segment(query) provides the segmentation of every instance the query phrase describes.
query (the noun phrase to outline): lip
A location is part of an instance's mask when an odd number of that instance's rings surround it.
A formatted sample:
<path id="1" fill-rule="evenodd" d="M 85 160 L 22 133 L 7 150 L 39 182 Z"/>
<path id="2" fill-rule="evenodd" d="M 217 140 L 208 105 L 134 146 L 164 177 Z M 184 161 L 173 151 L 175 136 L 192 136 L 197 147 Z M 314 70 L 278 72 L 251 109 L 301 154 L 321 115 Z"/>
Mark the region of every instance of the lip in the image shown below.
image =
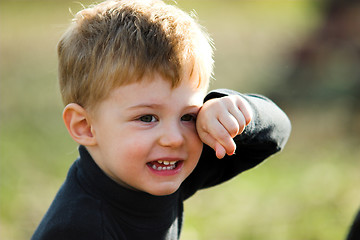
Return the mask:
<path id="1" fill-rule="evenodd" d="M 181 171 L 183 167 L 184 161 L 183 159 L 175 158 L 160 158 L 155 160 L 154 160 L 146 164 L 150 171 L 154 174 L 160 176 L 172 176 L 177 174 Z M 174 169 L 158 170 L 153 168 L 153 165 L 161 165 L 157 163 L 159 161 L 163 161 L 171 162 L 176 161 Z M 169 165 L 168 165 L 166 166 L 171 166 Z"/>

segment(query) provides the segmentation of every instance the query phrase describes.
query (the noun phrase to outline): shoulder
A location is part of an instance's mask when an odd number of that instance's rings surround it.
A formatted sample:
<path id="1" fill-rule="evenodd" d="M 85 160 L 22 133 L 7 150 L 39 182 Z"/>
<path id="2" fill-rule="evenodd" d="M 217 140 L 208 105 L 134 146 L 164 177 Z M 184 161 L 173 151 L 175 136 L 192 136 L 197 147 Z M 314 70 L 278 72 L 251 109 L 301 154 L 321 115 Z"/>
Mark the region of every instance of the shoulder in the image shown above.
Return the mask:
<path id="1" fill-rule="evenodd" d="M 102 239 L 103 232 L 102 228 L 103 224 L 102 207 L 101 201 L 96 200 L 85 196 L 79 195 L 72 198 L 55 198 L 55 199 L 41 222 L 32 239 L 71 239 Z M 60 190 L 59 194 L 61 194 Z"/>
<path id="2" fill-rule="evenodd" d="M 101 202 L 86 196 L 74 196 L 74 198 L 64 198 L 60 199 L 56 198 L 41 222 L 32 239 L 32 240 L 39 239 L 70 239 L 102 239 L 103 233 L 103 225 L 102 206 Z"/>
<path id="3" fill-rule="evenodd" d="M 40 239 L 70 239 L 102 239 L 103 232 L 102 227 L 103 226 L 102 201 L 86 193 L 76 181 L 68 181 L 68 178 L 60 189 L 47 212 L 41 222 L 34 234 L 31 240 Z"/>

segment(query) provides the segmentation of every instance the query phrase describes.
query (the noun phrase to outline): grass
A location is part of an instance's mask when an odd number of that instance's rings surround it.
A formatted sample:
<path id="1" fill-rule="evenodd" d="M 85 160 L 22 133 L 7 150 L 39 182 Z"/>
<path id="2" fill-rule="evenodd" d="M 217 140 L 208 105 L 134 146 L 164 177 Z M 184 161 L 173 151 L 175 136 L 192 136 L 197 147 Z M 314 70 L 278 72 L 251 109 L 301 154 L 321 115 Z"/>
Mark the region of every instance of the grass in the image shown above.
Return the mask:
<path id="1" fill-rule="evenodd" d="M 342 127 L 342 112 L 331 111 L 321 106 L 315 109 L 301 108 L 286 108 L 293 124 L 293 133 L 285 150 L 258 167 L 218 187 L 201 191 L 185 203 L 185 223 L 181 239 L 199 240 L 206 239 L 294 239 L 343 239 L 355 213 L 360 205 L 360 191 L 357 185 L 359 181 L 360 155 L 356 141 L 351 140 Z M 0 78 L 1 82 L 0 93 L 0 226 L 0 239 L 8 240 L 29 239 L 64 179 L 70 165 L 77 156 L 76 145 L 69 137 L 61 120 L 62 106 L 57 86 L 56 43 L 71 19 L 68 8 L 75 12 L 81 8 L 80 4 L 70 1 L 18 1 L 0 1 Z M 286 67 L 282 57 L 290 48 L 300 42 L 304 34 L 315 26 L 317 18 L 309 2 L 301 0 L 297 1 L 208 1 L 179 1 L 180 6 L 187 10 L 195 9 L 202 24 L 206 26 L 214 39 L 217 48 L 215 76 L 217 80 L 212 83 L 211 88 L 225 87 L 244 92 L 263 92 L 273 84 L 265 79 L 274 79 L 277 75 L 276 66 Z M 90 1 L 82 1 L 86 6 Z"/>

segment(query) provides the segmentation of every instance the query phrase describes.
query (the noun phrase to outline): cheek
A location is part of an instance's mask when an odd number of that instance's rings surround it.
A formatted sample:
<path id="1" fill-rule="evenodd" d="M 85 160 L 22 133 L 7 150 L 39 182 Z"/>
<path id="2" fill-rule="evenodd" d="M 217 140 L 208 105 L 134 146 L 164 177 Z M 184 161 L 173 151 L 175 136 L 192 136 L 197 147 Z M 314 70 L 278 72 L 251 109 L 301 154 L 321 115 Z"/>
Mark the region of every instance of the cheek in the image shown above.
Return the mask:
<path id="1" fill-rule="evenodd" d="M 148 151 L 150 147 L 150 144 L 145 135 L 138 136 L 134 135 L 130 137 L 129 137 L 124 141 L 123 141 L 121 146 L 120 147 L 123 155 L 126 159 L 130 159 L 135 160 L 140 158 L 144 158 L 148 155 Z"/>

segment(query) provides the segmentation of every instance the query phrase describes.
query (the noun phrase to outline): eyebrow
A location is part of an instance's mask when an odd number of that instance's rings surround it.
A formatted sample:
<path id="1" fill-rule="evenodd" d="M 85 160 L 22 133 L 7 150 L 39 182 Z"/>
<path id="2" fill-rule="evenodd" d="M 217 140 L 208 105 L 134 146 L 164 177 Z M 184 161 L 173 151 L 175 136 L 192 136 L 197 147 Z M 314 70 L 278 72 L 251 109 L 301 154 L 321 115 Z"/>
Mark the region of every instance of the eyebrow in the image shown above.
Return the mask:
<path id="1" fill-rule="evenodd" d="M 159 108 L 163 105 L 159 104 L 155 104 L 141 103 L 142 104 L 138 104 L 133 106 L 131 106 L 126 109 L 133 110 L 131 109 L 144 108 Z"/>
<path id="2" fill-rule="evenodd" d="M 158 104 L 152 103 L 154 104 L 143 103 L 138 104 L 133 106 L 128 107 L 127 110 L 131 110 L 145 108 L 159 109 L 160 108 L 164 106 L 162 104 Z M 186 106 L 185 109 L 200 108 L 199 106 L 195 105 L 188 105 L 190 106 Z"/>

